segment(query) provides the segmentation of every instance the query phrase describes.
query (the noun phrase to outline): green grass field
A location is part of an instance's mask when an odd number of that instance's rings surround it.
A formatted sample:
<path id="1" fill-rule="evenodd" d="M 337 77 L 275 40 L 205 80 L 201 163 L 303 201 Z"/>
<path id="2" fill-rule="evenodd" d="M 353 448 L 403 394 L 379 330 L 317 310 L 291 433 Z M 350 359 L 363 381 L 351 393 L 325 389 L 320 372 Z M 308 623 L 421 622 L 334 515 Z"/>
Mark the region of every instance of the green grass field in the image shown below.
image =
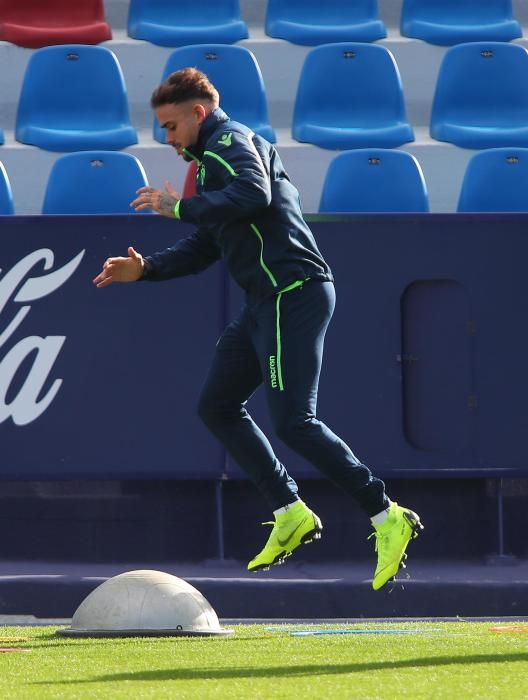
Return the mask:
<path id="1" fill-rule="evenodd" d="M 219 638 L 174 638 L 76 639 L 55 637 L 53 627 L 0 627 L 0 647 L 30 649 L 27 653 L 0 653 L 0 698 L 23 700 L 27 698 L 194 698 L 328 698 L 458 698 L 528 698 L 528 632 L 490 632 L 492 626 L 515 626 L 528 630 L 528 626 L 517 623 L 386 623 L 375 624 L 341 625 L 244 625 L 236 626 L 234 636 Z M 296 637 L 289 633 L 300 629 L 393 630 L 391 634 L 340 634 Z M 396 629 L 417 632 L 396 634 Z"/>

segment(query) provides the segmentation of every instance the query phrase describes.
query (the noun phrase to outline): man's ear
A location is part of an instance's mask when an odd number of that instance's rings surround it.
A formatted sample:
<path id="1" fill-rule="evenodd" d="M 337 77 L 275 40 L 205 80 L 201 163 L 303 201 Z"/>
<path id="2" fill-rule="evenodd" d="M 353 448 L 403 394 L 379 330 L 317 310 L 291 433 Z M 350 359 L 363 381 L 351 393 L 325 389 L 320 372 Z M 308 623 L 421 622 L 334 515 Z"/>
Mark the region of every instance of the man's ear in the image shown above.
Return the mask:
<path id="1" fill-rule="evenodd" d="M 196 116 L 197 120 L 197 121 L 200 125 L 205 119 L 207 115 L 207 111 L 204 105 L 203 105 L 199 103 L 195 103 L 193 106 L 193 110 Z"/>

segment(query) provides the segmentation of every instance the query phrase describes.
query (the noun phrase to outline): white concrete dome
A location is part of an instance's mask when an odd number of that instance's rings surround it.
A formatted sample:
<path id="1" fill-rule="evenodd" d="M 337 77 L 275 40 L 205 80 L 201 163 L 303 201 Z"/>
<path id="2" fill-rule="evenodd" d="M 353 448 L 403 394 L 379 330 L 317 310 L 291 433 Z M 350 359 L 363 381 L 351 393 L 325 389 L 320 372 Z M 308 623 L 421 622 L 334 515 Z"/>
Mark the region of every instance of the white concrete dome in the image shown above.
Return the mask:
<path id="1" fill-rule="evenodd" d="M 232 630 L 221 629 L 216 613 L 205 597 L 189 583 L 173 575 L 157 571 L 138 570 L 120 574 L 104 582 L 88 595 L 75 612 L 70 628 L 58 630 L 56 634 L 71 636 L 203 636 L 232 634 Z"/>

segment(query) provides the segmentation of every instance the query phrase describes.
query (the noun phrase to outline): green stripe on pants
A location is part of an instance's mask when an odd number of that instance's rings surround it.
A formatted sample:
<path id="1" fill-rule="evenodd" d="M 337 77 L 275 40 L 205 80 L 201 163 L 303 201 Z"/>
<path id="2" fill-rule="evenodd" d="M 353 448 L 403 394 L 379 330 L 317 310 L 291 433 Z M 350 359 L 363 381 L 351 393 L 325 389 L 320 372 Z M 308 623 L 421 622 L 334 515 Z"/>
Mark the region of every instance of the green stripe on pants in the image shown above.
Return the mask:
<path id="1" fill-rule="evenodd" d="M 306 280 L 299 280 L 292 283 L 278 293 L 276 304 L 276 365 L 277 381 L 279 390 L 283 392 L 284 388 L 282 375 L 281 356 L 282 350 L 280 324 L 280 302 L 283 294 L 293 290 L 302 286 Z"/>

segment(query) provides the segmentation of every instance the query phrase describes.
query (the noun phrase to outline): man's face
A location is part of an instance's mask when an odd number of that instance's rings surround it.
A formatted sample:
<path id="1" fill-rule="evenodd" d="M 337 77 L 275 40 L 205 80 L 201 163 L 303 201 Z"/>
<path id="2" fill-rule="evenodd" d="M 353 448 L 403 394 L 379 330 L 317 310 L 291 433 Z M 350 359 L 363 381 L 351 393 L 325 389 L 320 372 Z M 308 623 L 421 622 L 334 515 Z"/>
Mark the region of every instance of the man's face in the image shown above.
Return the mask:
<path id="1" fill-rule="evenodd" d="M 166 143 L 176 149 L 177 153 L 187 161 L 191 159 L 183 153 L 183 149 L 197 143 L 200 127 L 208 113 L 207 107 L 199 103 L 189 101 L 178 104 L 165 104 L 160 106 L 155 109 L 156 116 L 162 128 L 165 128 L 165 137 Z"/>

